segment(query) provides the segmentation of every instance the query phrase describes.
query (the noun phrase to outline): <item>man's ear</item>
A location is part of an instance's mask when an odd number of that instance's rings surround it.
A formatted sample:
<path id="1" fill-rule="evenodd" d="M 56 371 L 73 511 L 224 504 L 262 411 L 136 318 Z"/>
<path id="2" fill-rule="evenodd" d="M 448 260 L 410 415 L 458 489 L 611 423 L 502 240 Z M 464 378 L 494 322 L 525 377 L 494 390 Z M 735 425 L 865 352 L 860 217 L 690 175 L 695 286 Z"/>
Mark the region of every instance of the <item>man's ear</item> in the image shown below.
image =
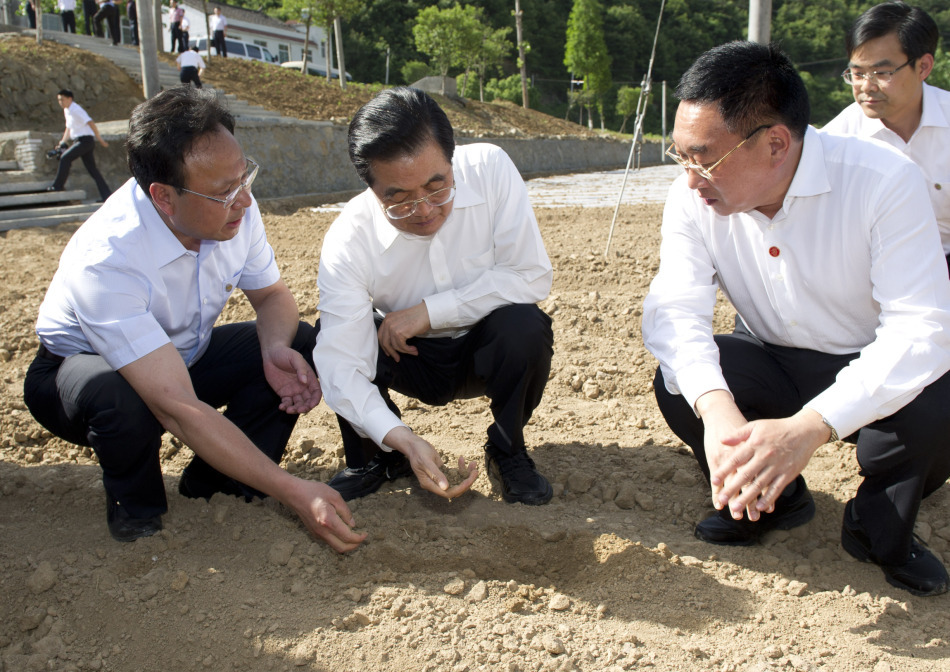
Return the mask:
<path id="1" fill-rule="evenodd" d="M 765 130 L 770 150 L 770 154 L 773 165 L 781 165 L 789 155 L 792 144 L 792 135 L 790 130 L 785 124 L 776 124 Z"/>
<path id="2" fill-rule="evenodd" d="M 924 81 L 931 73 L 933 69 L 935 61 L 933 54 L 923 54 L 918 60 L 919 62 L 918 72 L 920 81 Z"/>
<path id="3" fill-rule="evenodd" d="M 153 182 L 149 187 L 149 194 L 153 202 L 162 213 L 169 217 L 174 216 L 177 200 L 174 188 L 169 185 Z"/>

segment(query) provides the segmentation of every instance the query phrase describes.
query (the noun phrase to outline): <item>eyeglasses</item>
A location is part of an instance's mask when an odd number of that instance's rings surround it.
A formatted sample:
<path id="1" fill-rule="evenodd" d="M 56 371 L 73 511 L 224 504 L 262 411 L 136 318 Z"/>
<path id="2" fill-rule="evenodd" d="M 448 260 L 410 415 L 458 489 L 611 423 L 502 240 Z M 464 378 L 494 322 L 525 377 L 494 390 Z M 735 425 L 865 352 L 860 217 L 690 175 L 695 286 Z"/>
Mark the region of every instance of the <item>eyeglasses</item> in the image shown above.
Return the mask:
<path id="1" fill-rule="evenodd" d="M 712 178 L 711 173 L 724 161 L 757 133 L 761 130 L 771 128 L 773 125 L 761 125 L 755 129 L 732 149 L 717 161 L 708 167 L 693 162 L 683 158 L 675 151 L 675 142 L 671 144 L 665 153 L 677 163 L 687 170 L 692 170 L 703 178 L 708 180 Z"/>
<path id="2" fill-rule="evenodd" d="M 913 63 L 915 59 L 913 58 L 893 70 L 885 71 L 874 71 L 866 73 L 854 72 L 852 68 L 846 69 L 841 75 L 845 82 L 849 85 L 853 85 L 860 84 L 866 80 L 874 84 L 886 84 L 890 82 L 894 74 L 903 68 Z"/>
<path id="3" fill-rule="evenodd" d="M 416 211 L 419 204 L 424 202 L 433 207 L 440 207 L 452 201 L 456 194 L 456 187 L 454 186 L 444 188 L 437 190 L 422 198 L 404 202 L 384 208 L 385 214 L 391 219 L 395 220 L 407 218 L 413 215 Z"/>
<path id="4" fill-rule="evenodd" d="M 259 164 L 250 158 L 247 158 L 247 164 L 244 177 L 239 185 L 222 199 L 197 192 L 181 187 L 181 190 L 192 194 L 201 196 L 207 199 L 217 202 L 222 203 L 225 210 L 230 209 L 243 190 L 246 190 L 250 194 L 251 187 L 259 171 Z"/>

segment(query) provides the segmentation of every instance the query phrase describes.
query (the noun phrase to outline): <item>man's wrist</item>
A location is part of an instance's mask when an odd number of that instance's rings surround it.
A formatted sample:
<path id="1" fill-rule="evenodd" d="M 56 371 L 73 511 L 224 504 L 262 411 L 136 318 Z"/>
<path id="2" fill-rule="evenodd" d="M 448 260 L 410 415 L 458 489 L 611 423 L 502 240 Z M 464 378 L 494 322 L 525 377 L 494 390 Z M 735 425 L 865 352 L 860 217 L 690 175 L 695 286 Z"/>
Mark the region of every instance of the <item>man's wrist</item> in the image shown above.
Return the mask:
<path id="1" fill-rule="evenodd" d="M 822 423 L 830 430 L 830 434 L 827 443 L 831 443 L 836 442 L 840 440 L 838 434 L 836 430 L 829 420 L 823 416 L 821 416 Z"/>

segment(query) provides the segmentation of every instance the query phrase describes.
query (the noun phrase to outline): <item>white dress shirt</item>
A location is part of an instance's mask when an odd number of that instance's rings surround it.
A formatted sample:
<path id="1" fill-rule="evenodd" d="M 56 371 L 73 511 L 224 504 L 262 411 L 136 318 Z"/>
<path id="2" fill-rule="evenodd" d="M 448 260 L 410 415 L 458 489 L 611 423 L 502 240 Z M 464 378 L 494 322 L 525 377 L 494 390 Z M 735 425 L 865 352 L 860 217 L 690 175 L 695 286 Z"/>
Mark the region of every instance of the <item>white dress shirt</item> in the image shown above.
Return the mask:
<path id="1" fill-rule="evenodd" d="M 76 7 L 76 0 L 58 0 L 57 6 L 62 11 L 74 11 Z"/>
<path id="2" fill-rule="evenodd" d="M 213 327 L 234 289 L 263 289 L 280 280 L 272 249 L 268 243 L 256 201 L 248 208 L 238 234 L 229 241 L 202 241 L 199 253 L 187 250 L 162 220 L 152 204 L 133 178 L 127 181 L 72 237 L 61 256 L 59 266 L 40 308 L 36 331 L 42 343 L 53 353 L 66 356 L 82 352 L 97 352 L 116 370 L 171 342 L 189 367 L 206 351 Z"/>
<path id="3" fill-rule="evenodd" d="M 74 101 L 68 107 L 64 108 L 64 112 L 66 129 L 69 131 L 69 137 L 74 140 L 84 136 L 95 136 L 89 124 L 92 119 L 84 109 Z"/>
<path id="4" fill-rule="evenodd" d="M 212 14 L 209 18 L 209 24 L 211 32 L 221 31 L 225 30 L 227 24 L 227 20 L 224 15 L 218 15 Z"/>
<path id="5" fill-rule="evenodd" d="M 549 295 L 553 272 L 521 176 L 507 155 L 499 147 L 483 143 L 456 147 L 452 167 L 457 191 L 452 212 L 437 233 L 424 237 L 401 232 L 392 225 L 375 195 L 368 189 L 350 201 L 326 234 L 321 254 L 318 281 L 320 297 L 320 330 L 313 356 L 327 405 L 348 420 L 361 433 L 380 445 L 387 432 L 404 424 L 389 410 L 372 381 L 375 377 L 378 345 L 373 315 L 409 308 L 424 300 L 432 329 L 424 337 L 457 337 L 498 307 L 518 303 L 533 304 Z"/>
<path id="6" fill-rule="evenodd" d="M 924 174 L 940 231 L 942 246 L 945 255 L 950 255 L 950 92 L 923 83 L 922 116 L 918 127 L 907 143 L 899 135 L 885 126 L 881 120 L 867 117 L 856 102 L 847 107 L 834 119 L 823 127 L 821 131 L 839 134 L 852 135 L 880 140 L 898 149 L 918 165 Z"/>
<path id="7" fill-rule="evenodd" d="M 199 53 L 189 49 L 181 53 L 177 56 L 176 61 L 181 68 L 188 67 L 194 67 L 200 69 L 204 69 L 206 66 Z"/>
<path id="8" fill-rule="evenodd" d="M 855 138 L 820 133 L 808 128 L 800 162 L 781 209 L 771 220 L 756 210 L 720 217 L 687 187 L 686 174 L 674 181 L 664 210 L 660 268 L 644 304 L 643 341 L 660 362 L 669 392 L 682 394 L 691 407 L 704 392 L 728 388 L 722 374 L 711 327 L 717 286 L 724 292 L 752 333 L 767 343 L 837 354 L 860 352 L 830 387 L 804 405 L 828 419 L 842 437 L 899 410 L 950 368 L 950 285 L 925 184 L 917 166 L 889 147 Z"/>

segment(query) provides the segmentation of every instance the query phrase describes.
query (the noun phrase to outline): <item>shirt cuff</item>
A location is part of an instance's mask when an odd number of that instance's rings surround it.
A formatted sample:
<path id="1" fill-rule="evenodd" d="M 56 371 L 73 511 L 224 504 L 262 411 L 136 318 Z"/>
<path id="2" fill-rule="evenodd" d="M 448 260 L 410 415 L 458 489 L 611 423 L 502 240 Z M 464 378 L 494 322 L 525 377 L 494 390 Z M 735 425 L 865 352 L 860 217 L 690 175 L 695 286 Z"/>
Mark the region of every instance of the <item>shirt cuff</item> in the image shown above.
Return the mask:
<path id="1" fill-rule="evenodd" d="M 679 372 L 676 376 L 676 385 L 695 413 L 695 403 L 703 394 L 715 390 L 721 390 L 730 391 L 718 364 L 701 363 L 693 365 Z"/>
<path id="2" fill-rule="evenodd" d="M 458 322 L 458 304 L 455 290 L 453 290 L 425 297 L 424 301 L 427 309 L 431 330 L 440 329 L 457 326 Z"/>
<path id="3" fill-rule="evenodd" d="M 408 427 L 393 413 L 387 407 L 372 412 L 364 419 L 364 423 L 362 429 L 368 436 L 372 440 L 386 452 L 392 452 L 391 448 L 383 444 L 383 440 L 388 433 L 393 429 L 397 427 Z"/>

